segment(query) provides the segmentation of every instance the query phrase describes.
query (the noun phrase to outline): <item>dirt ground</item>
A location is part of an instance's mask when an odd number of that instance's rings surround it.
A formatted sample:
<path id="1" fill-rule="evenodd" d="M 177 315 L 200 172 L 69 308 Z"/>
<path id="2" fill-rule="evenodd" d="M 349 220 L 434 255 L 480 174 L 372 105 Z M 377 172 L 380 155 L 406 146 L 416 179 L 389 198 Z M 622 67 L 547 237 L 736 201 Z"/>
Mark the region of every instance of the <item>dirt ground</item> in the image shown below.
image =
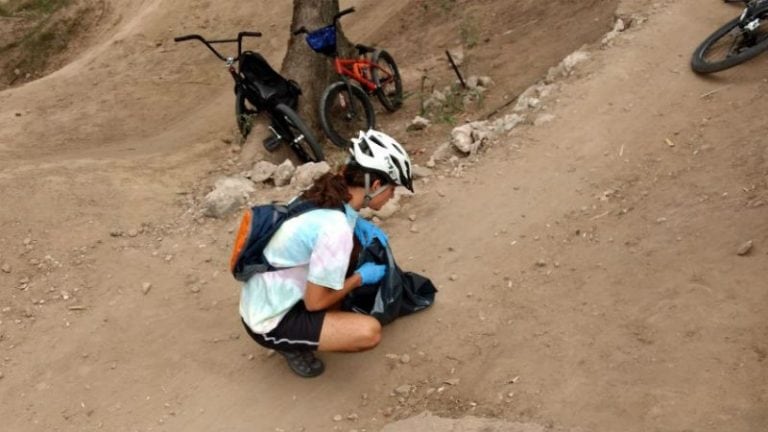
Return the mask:
<path id="1" fill-rule="evenodd" d="M 382 128 L 403 140 L 422 165 L 437 145 L 448 140 L 452 124 L 438 121 L 425 131 L 405 132 L 409 120 L 418 113 L 422 75 L 438 87 L 452 82 L 442 51 L 464 44 L 466 73 L 491 76 L 495 83 L 482 105 L 455 115 L 456 124 L 483 118 L 503 107 L 565 56 L 584 45 L 591 58 L 562 80 L 537 113 L 555 116 L 548 124 L 520 126 L 472 159 L 437 166 L 396 214 L 383 222 L 401 267 L 428 275 L 440 289 L 434 308 L 388 325 L 378 348 L 358 355 L 321 354 L 328 368 L 317 380 L 295 378 L 280 359 L 253 343 L 243 332 L 237 310 L 239 287 L 225 269 L 238 214 L 221 220 L 201 217 L 199 202 L 219 175 L 241 172 L 252 164 L 235 145 L 231 87 L 224 69 L 205 50 L 173 44 L 172 36 L 195 31 L 220 37 L 248 28 L 266 33 L 257 47 L 276 65 L 285 49 L 291 2 L 178 0 L 111 0 L 66 66 L 44 77 L 0 92 L 0 416 L 7 431 L 406 431 L 415 430 L 749 432 L 768 430 L 768 169 L 767 126 L 750 118 L 766 110 L 768 54 L 714 77 L 697 77 L 687 68 L 691 51 L 703 38 L 739 11 L 717 0 L 599 1 L 348 1 L 360 11 L 344 27 L 350 39 L 385 45 L 400 63 L 410 95 L 402 112 L 379 116 Z M 606 47 L 599 43 L 617 13 L 633 23 Z M 294 190 L 260 187 L 253 201 L 290 196 Z M 754 244 L 747 254 L 736 253 L 747 240 Z"/>

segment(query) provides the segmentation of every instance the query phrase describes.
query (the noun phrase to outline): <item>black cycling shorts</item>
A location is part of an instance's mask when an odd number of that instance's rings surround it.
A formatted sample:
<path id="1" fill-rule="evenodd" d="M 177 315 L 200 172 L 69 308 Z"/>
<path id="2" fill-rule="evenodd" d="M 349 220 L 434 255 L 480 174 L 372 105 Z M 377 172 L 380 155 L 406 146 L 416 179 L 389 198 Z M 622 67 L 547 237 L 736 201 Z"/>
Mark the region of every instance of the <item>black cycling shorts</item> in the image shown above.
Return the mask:
<path id="1" fill-rule="evenodd" d="M 243 320 L 243 324 L 248 334 L 259 344 L 267 348 L 282 351 L 314 351 L 318 349 L 321 331 L 326 311 L 307 311 L 303 301 L 299 301 L 280 321 L 276 328 L 265 334 L 258 334 L 253 332 Z"/>

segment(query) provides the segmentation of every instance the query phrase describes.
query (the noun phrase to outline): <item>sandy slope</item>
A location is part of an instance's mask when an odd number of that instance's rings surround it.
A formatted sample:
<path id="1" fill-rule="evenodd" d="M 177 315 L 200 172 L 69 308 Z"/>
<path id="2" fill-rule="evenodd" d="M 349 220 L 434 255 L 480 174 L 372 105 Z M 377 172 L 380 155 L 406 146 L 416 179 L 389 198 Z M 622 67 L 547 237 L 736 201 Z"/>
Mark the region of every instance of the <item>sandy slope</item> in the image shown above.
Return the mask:
<path id="1" fill-rule="evenodd" d="M 386 226 L 401 266 L 430 275 L 442 290 L 434 309 L 388 326 L 380 348 L 358 355 L 324 355 L 329 370 L 310 382 L 292 377 L 283 364 L 243 336 L 236 313 L 237 289 L 224 270 L 234 220 L 206 220 L 187 213 L 203 183 L 227 167 L 228 148 L 220 142 L 231 115 L 219 108 L 231 102 L 221 69 L 199 67 L 210 61 L 207 53 L 176 49 L 167 40 L 191 22 L 218 30 L 222 22 L 251 23 L 244 17 L 258 17 L 260 29 L 285 26 L 285 6 L 268 9 L 251 4 L 166 1 L 114 2 L 112 30 L 104 30 L 104 41 L 55 75 L 0 94 L 0 199 L 0 260 L 11 272 L 0 272 L 0 415 L 7 430 L 117 431 L 380 430 L 386 423 L 428 410 L 444 416 L 489 416 L 565 431 L 754 431 L 768 428 L 766 265 L 768 181 L 766 126 L 751 119 L 766 108 L 765 57 L 711 79 L 695 78 L 686 67 L 690 51 L 703 37 L 737 11 L 716 1 L 675 0 L 641 8 L 648 21 L 621 35 L 612 48 L 592 50 L 592 59 L 564 82 L 544 107 L 556 120 L 540 127 L 523 127 L 488 150 L 459 177 L 433 177 Z M 406 137 L 410 146 L 442 139 L 433 134 Z M 756 244 L 749 256 L 736 256 L 738 245 L 750 239 Z M 390 393 L 405 383 L 415 390 L 400 401 Z M 409 354 L 407 365 L 385 358 L 388 353 Z M 270 38 L 276 62 L 283 42 Z M 494 67 L 494 78 L 516 73 Z M 147 295 L 141 294 L 142 281 L 154 284 Z M 334 414 L 359 418 L 334 423 Z M 395 131 L 407 117 L 394 118 Z M 374 1 L 354 4 L 375 9 Z"/>

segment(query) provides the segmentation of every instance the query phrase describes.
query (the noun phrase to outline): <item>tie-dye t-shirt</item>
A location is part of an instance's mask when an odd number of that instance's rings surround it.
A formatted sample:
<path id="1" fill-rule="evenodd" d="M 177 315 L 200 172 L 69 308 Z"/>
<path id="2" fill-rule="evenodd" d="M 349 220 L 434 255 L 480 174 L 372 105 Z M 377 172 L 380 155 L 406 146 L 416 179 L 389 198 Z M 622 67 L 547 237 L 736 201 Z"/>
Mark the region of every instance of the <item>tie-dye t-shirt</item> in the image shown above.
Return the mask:
<path id="1" fill-rule="evenodd" d="M 265 248 L 265 257 L 274 267 L 286 269 L 256 274 L 242 286 L 240 305 L 240 315 L 253 332 L 263 334 L 275 328 L 286 313 L 303 298 L 307 281 L 336 290 L 342 289 L 348 267 L 353 245 L 353 230 L 358 214 L 350 207 L 345 205 L 345 213 L 336 210 L 322 209 L 313 210 L 284 222 Z"/>

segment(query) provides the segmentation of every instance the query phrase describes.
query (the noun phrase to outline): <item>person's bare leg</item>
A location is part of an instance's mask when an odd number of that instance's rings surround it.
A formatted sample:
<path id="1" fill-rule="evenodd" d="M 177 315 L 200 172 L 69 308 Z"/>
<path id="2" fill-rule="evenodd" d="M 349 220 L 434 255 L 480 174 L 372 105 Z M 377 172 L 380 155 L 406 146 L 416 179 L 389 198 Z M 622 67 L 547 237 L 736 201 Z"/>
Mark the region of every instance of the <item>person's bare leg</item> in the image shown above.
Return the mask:
<path id="1" fill-rule="evenodd" d="M 319 342 L 318 351 L 333 351 L 352 352 L 372 349 L 379 343 L 381 336 L 381 325 L 375 318 L 365 315 L 350 312 L 328 311 L 324 319 Z"/>

